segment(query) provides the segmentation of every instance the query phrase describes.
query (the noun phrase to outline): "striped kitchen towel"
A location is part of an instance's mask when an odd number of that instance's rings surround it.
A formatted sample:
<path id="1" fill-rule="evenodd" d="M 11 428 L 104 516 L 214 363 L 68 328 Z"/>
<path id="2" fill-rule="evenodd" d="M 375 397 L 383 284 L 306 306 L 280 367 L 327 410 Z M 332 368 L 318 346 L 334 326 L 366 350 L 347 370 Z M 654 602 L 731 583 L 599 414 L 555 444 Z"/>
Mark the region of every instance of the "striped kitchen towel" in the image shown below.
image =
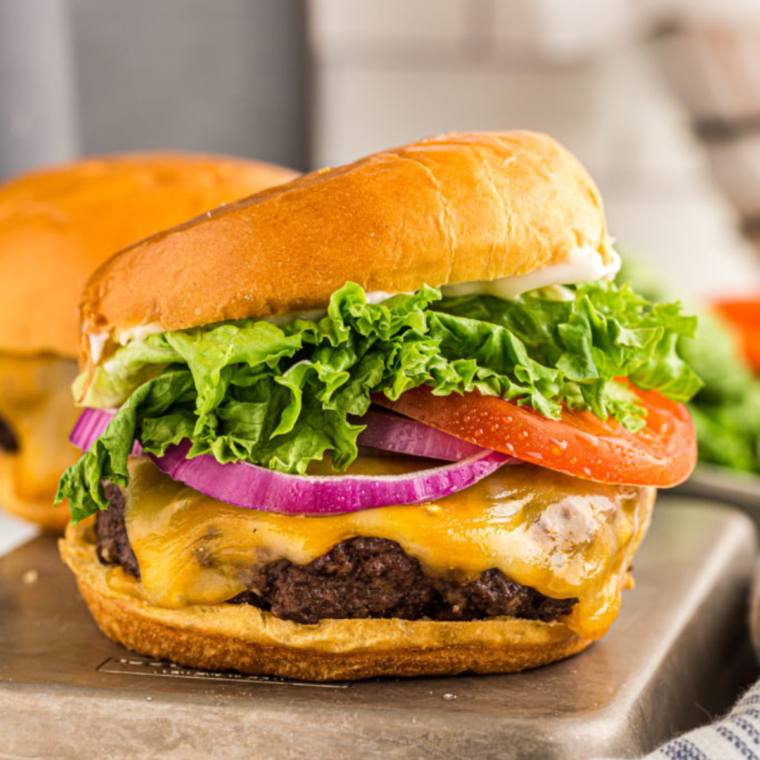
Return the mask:
<path id="1" fill-rule="evenodd" d="M 760 760 L 760 680 L 746 692 L 726 717 L 719 721 L 691 731 L 666 743 L 656 750 L 638 760 Z"/>
<path id="2" fill-rule="evenodd" d="M 760 681 L 746 692 L 726 717 L 718 722 L 694 730 L 668 742 L 652 753 L 646 756 L 646 760 L 760 760 Z"/>

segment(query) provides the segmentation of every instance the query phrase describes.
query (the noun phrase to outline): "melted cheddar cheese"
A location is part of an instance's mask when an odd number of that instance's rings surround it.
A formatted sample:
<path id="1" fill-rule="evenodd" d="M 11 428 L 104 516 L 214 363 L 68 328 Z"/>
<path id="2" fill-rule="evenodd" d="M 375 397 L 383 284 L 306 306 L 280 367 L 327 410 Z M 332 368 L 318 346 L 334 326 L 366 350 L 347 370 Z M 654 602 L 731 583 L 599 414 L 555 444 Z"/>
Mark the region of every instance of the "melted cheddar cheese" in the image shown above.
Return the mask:
<path id="1" fill-rule="evenodd" d="M 57 489 L 58 480 L 65 469 L 77 460 L 79 453 L 67 440 L 79 414 L 71 399 L 71 384 L 77 373 L 76 360 L 47 355 L 21 356 L 0 353 L 0 414 L 10 425 L 19 443 L 19 450 L 15 452 L 0 451 L 0 503 L 5 502 L 10 509 L 17 502 L 43 502 L 45 509 L 52 510 L 52 501 Z"/>
<path id="2" fill-rule="evenodd" d="M 562 622 L 577 632 L 596 639 L 604 634 L 618 614 L 621 589 L 626 585 L 632 558 L 649 525 L 655 489 L 604 485 L 581 480 L 530 465 L 507 466 L 472 487 L 434 503 L 416 506 L 392 506 L 327 517 L 296 517 L 235 507 L 205 496 L 159 472 L 149 460 L 140 457 L 130 461 L 131 483 L 127 490 L 125 515 L 128 536 L 141 569 L 142 582 L 129 578 L 118 567 L 109 571 L 109 582 L 116 590 L 132 592 L 158 607 L 179 608 L 191 604 L 220 604 L 246 589 L 252 569 L 283 558 L 300 565 L 321 556 L 343 540 L 357 536 L 379 537 L 397 541 L 409 555 L 418 558 L 427 573 L 461 582 L 474 578 L 495 567 L 513 580 L 553 598 L 577 597 L 580 601 Z M 379 461 L 361 460 L 353 472 L 400 472 L 410 466 L 385 456 Z"/>

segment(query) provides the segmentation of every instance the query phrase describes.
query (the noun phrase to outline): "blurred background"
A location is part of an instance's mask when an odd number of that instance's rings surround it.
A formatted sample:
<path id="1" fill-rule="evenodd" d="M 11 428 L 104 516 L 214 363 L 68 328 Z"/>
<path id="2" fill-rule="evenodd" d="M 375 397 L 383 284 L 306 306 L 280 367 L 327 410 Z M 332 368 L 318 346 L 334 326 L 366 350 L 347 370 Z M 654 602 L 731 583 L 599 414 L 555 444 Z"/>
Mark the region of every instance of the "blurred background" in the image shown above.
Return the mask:
<path id="1" fill-rule="evenodd" d="M 757 291 L 760 286 L 760 2 L 754 0 L 191 0 L 0 0 L 0 178 L 37 166 L 81 155 L 139 149 L 178 148 L 229 153 L 283 163 L 304 170 L 349 161 L 381 148 L 448 130 L 526 128 L 548 131 L 576 153 L 597 180 L 606 201 L 610 225 L 622 248 L 653 264 L 683 293 L 701 297 Z"/>

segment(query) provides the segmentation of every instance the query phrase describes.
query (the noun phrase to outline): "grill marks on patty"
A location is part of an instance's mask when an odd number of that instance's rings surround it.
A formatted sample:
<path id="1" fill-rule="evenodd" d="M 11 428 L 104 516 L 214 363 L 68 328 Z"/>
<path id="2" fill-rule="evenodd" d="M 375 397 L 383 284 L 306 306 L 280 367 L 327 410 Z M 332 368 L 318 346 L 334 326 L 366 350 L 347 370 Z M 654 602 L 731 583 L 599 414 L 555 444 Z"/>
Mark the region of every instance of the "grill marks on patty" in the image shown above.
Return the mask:
<path id="1" fill-rule="evenodd" d="M 341 542 L 326 554 L 305 565 L 296 565 L 284 559 L 271 563 L 255 571 L 247 591 L 229 601 L 236 604 L 247 603 L 269 611 L 277 617 L 305 624 L 312 624 L 327 618 L 397 618 L 413 620 L 424 618 L 441 621 L 464 621 L 499 616 L 508 616 L 550 622 L 571 611 L 578 599 L 552 599 L 531 588 L 515 583 L 497 569 L 488 570 L 475 580 L 460 584 L 427 575 L 417 559 L 409 556 L 397 542 L 375 537 L 356 537 Z M 140 579 L 140 570 L 127 536 L 124 518 L 125 499 L 118 487 L 108 483 L 105 492 L 111 507 L 97 515 L 97 552 L 101 563 L 121 565 L 125 572 Z"/>
<path id="2" fill-rule="evenodd" d="M 10 453 L 18 452 L 20 448 L 18 440 L 9 422 L 0 415 L 0 451 L 4 451 Z"/>

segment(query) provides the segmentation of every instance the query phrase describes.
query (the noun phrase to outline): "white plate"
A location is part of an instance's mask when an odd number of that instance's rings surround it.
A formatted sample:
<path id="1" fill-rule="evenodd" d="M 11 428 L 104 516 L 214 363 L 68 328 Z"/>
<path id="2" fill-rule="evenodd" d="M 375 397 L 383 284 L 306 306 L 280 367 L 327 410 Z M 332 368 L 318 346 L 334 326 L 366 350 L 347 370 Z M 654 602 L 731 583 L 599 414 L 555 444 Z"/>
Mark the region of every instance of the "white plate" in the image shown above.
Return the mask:
<path id="1" fill-rule="evenodd" d="M 0 512 L 0 556 L 5 555 L 13 549 L 27 541 L 36 535 L 40 531 L 37 527 L 22 521 L 5 513 Z"/>

